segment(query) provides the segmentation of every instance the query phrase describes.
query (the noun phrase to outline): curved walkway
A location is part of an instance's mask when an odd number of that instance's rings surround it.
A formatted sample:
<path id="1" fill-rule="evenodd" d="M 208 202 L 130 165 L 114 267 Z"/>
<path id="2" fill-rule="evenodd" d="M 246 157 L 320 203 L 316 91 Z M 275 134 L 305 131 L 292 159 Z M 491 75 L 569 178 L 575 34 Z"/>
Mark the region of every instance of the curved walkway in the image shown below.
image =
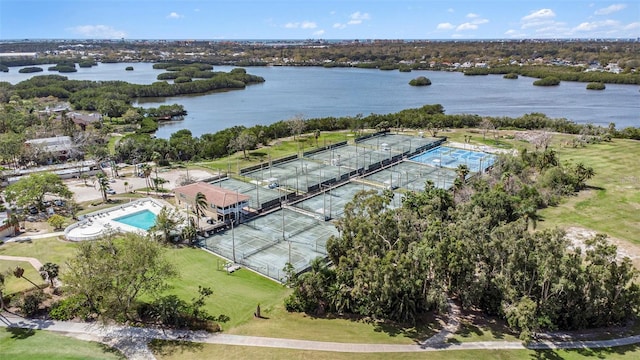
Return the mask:
<path id="1" fill-rule="evenodd" d="M 35 258 L 29 257 L 14 256 L 0 255 L 0 260 L 13 261 L 21 261 L 28 262 L 37 270 L 35 271 L 39 271 L 42 266 L 42 264 L 39 260 Z"/>
<path id="2" fill-rule="evenodd" d="M 318 351 L 374 353 L 420 352 L 429 351 L 458 350 L 522 349 L 575 349 L 613 347 L 640 343 L 640 335 L 610 340 L 578 341 L 544 341 L 534 342 L 526 346 L 519 342 L 495 341 L 470 342 L 466 343 L 426 343 L 410 345 L 345 343 L 235 335 L 220 333 L 212 333 L 178 330 L 171 330 L 163 331 L 159 329 L 106 325 L 60 321 L 26 319 L 9 314 L 0 317 L 0 326 L 47 330 L 66 334 L 83 339 L 103 342 L 122 350 L 129 358 L 140 359 L 154 359 L 146 345 L 151 339 L 188 341 L 201 343 L 290 349 Z"/>

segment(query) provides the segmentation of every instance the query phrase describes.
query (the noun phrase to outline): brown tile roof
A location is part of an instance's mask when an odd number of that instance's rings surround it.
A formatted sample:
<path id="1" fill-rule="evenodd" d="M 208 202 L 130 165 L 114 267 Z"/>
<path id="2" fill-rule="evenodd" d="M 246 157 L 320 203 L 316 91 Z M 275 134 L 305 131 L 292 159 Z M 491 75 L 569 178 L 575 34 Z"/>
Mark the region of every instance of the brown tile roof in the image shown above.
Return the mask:
<path id="1" fill-rule="evenodd" d="M 194 199 L 198 192 L 203 193 L 209 203 L 219 207 L 226 207 L 235 204 L 235 203 L 249 200 L 249 196 L 228 189 L 202 182 L 198 182 L 180 187 L 174 189 L 174 193 L 178 194 L 182 193 L 191 200 Z"/>

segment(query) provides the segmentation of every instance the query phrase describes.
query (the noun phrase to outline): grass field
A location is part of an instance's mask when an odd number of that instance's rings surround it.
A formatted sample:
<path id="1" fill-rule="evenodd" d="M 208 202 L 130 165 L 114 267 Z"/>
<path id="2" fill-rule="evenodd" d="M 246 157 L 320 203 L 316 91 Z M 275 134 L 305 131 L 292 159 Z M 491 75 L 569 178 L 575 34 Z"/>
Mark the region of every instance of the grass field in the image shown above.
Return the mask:
<path id="1" fill-rule="evenodd" d="M 640 188 L 640 163 L 638 159 L 640 152 L 640 141 L 615 139 L 610 143 L 593 144 L 583 148 L 556 148 L 561 161 L 581 162 L 594 168 L 595 176 L 586 183 L 592 188 L 566 200 L 559 206 L 546 209 L 540 212 L 544 221 L 539 223 L 539 227 L 572 226 L 579 226 L 606 233 L 610 236 L 636 244 L 640 244 Z"/>
<path id="2" fill-rule="evenodd" d="M 30 329 L 0 328 L 0 359 L 23 360 L 43 359 L 52 360 L 72 360 L 76 359 L 80 360 L 99 359 L 126 359 L 120 352 L 99 343 L 79 340 L 46 331 L 38 331 Z"/>
<path id="3" fill-rule="evenodd" d="M 169 259 L 176 267 L 181 276 L 170 281 L 171 288 L 166 292 L 178 296 L 188 301 L 197 296 L 198 286 L 209 287 L 214 291 L 212 296 L 208 298 L 206 308 L 213 315 L 226 314 L 231 320 L 221 326 L 226 330 L 252 320 L 257 305 L 260 304 L 264 312 L 282 302 L 287 291 L 283 286 L 244 269 L 229 274 L 221 268 L 226 261 L 214 255 L 198 249 L 187 248 L 169 250 Z"/>
<path id="4" fill-rule="evenodd" d="M 193 344 L 159 341 L 155 341 L 149 344 L 158 360 L 166 360 L 191 359 L 189 360 L 211 359 L 213 354 L 219 354 L 230 359 L 312 359 L 316 360 L 331 359 L 339 360 L 366 359 L 379 360 L 398 359 L 428 359 L 432 360 L 447 359 L 468 359 L 472 360 L 493 359 L 512 359 L 516 360 L 547 359 L 565 359 L 569 360 L 578 359 L 631 359 L 640 357 L 640 348 L 636 346 L 630 346 L 600 349 L 554 350 L 535 351 L 531 350 L 468 350 L 398 353 L 347 353 L 295 350 L 204 344 Z"/>
<path id="5" fill-rule="evenodd" d="M 311 132 L 297 137 L 295 141 L 291 138 L 276 140 L 268 147 L 247 151 L 247 158 L 245 159 L 242 152 L 238 152 L 230 156 L 218 160 L 196 163 L 200 166 L 207 169 L 226 171 L 237 174 L 239 169 L 258 164 L 262 162 L 268 162 L 269 158 L 272 160 L 300 153 L 316 148 L 316 140 Z M 317 142 L 318 146 L 323 146 L 354 139 L 353 133 L 344 131 L 343 132 L 323 133 L 322 132 Z"/>
<path id="6" fill-rule="evenodd" d="M 61 240 L 55 237 L 3 244 L 0 248 L 0 255 L 19 256 L 30 257 L 37 258 L 42 263 L 51 262 L 60 265 L 62 272 L 65 263 L 74 253 L 77 244 Z"/>
<path id="7" fill-rule="evenodd" d="M 49 284 L 45 281 L 43 281 L 39 273 L 29 262 L 23 261 L 12 261 L 2 260 L 0 263 L 0 273 L 7 274 L 12 274 L 14 269 L 18 266 L 22 267 L 25 270 L 22 278 L 17 278 L 12 275 L 6 276 L 5 283 L 6 288 L 4 292 L 6 296 L 14 293 L 21 292 L 34 288 L 34 285 L 30 283 L 27 279 L 42 287 L 46 287 Z"/>
<path id="8" fill-rule="evenodd" d="M 169 249 L 169 256 L 182 276 L 171 281 L 172 288 L 168 292 L 189 301 L 196 296 L 198 285 L 211 287 L 215 292 L 207 301 L 206 309 L 214 315 L 224 314 L 230 317 L 230 322 L 221 325 L 226 333 L 234 334 L 342 342 L 408 344 L 426 338 L 437 331 L 437 323 L 430 318 L 422 329 L 402 328 L 346 319 L 317 318 L 285 312 L 283 301 L 289 291 L 280 285 L 244 269 L 231 274 L 218 270 L 225 261 L 196 248 Z M 552 143 L 561 161 L 581 162 L 594 168 L 596 176 L 587 183 L 591 188 L 563 201 L 560 206 L 542 210 L 538 228 L 578 226 L 605 233 L 624 241 L 640 244 L 640 216 L 640 164 L 636 157 L 640 152 L 640 142 L 617 139 L 610 143 L 593 144 L 582 148 L 562 147 L 569 135 L 555 135 Z M 214 353 L 230 358 L 272 359 L 285 357 L 322 359 L 433 358 L 442 358 L 557 359 L 582 359 L 591 357 L 617 359 L 640 357 L 640 346 L 610 349 L 565 351 L 468 351 L 388 354 L 348 354 L 212 345 L 187 345 L 156 341 L 155 351 L 159 359 L 209 358 Z M 22 243 L 11 243 L 0 246 L 0 254 L 35 257 L 44 263 L 50 261 L 62 265 L 73 254 L 76 244 L 51 238 Z M 312 136 L 301 141 L 281 141 L 269 150 L 259 149 L 251 152 L 249 160 L 241 159 L 242 153 L 234 154 L 231 159 L 197 164 L 211 169 L 232 170 L 267 160 L 269 156 L 274 159 L 302 151 L 302 142 L 306 150 L 316 143 Z M 502 330 L 471 323 L 463 323 L 462 330 L 452 338 L 453 342 L 516 340 Z M 491 145 L 479 132 L 466 129 L 440 133 L 453 141 L 464 142 L 464 135 L 472 135 L 472 143 Z M 505 148 L 531 148 L 530 144 L 511 138 L 512 132 L 500 132 L 499 146 Z M 333 143 L 353 138 L 346 133 L 322 134 L 319 142 Z M 252 315 L 259 303 L 265 319 L 256 319 Z M 52 352 L 47 358 L 63 358 Z M 34 281 L 41 279 L 32 275 L 26 275 Z M 0 334 L 0 346 L 5 339 Z M 28 282 L 19 280 L 30 287 Z"/>

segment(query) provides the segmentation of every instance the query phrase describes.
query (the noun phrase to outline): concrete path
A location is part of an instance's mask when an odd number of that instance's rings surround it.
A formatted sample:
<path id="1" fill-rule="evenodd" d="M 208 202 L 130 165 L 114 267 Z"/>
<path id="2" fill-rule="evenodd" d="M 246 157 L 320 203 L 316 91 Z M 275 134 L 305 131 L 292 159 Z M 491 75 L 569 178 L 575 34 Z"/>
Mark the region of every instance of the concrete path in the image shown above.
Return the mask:
<path id="1" fill-rule="evenodd" d="M 15 261 L 21 261 L 28 262 L 37 270 L 35 271 L 39 271 L 42 266 L 42 264 L 38 259 L 29 257 L 11 256 L 4 255 L 0 255 L 0 260 Z"/>
<path id="2" fill-rule="evenodd" d="M 211 334 L 202 332 L 171 330 L 164 331 L 157 329 L 121 326 L 104 326 L 96 323 L 92 324 L 60 321 L 40 320 L 25 319 L 11 314 L 0 315 L 0 326 L 47 330 L 67 334 L 81 339 L 98 341 L 109 344 L 121 350 L 131 359 L 154 359 L 153 355 L 148 349 L 146 345 L 151 339 L 188 341 L 201 343 L 292 349 L 318 351 L 374 353 L 424 352 L 433 351 L 466 350 L 519 349 L 577 349 L 613 347 L 640 343 L 640 335 L 610 340 L 588 341 L 546 341 L 534 342 L 526 347 L 520 342 L 493 341 L 458 343 L 427 343 L 411 345 L 379 344 L 345 343 L 290 339 L 235 335 L 220 333 Z"/>
<path id="3" fill-rule="evenodd" d="M 64 232 L 48 232 L 46 233 L 24 233 L 20 235 L 13 237 L 6 237 L 2 240 L 6 243 L 15 242 L 26 242 L 32 240 L 61 236 L 64 235 Z"/>

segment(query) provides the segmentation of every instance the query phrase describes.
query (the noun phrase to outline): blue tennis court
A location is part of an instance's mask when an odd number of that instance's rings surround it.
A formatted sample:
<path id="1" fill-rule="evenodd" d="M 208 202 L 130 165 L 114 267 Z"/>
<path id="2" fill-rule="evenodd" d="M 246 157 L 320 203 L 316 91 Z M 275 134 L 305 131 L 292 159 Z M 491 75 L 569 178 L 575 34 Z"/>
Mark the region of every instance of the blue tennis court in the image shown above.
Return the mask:
<path id="1" fill-rule="evenodd" d="M 430 150 L 424 153 L 414 156 L 410 160 L 432 166 L 450 168 L 454 169 L 463 164 L 467 166 L 471 172 L 484 172 L 495 163 L 496 156 L 492 154 L 456 148 L 442 146 Z"/>

